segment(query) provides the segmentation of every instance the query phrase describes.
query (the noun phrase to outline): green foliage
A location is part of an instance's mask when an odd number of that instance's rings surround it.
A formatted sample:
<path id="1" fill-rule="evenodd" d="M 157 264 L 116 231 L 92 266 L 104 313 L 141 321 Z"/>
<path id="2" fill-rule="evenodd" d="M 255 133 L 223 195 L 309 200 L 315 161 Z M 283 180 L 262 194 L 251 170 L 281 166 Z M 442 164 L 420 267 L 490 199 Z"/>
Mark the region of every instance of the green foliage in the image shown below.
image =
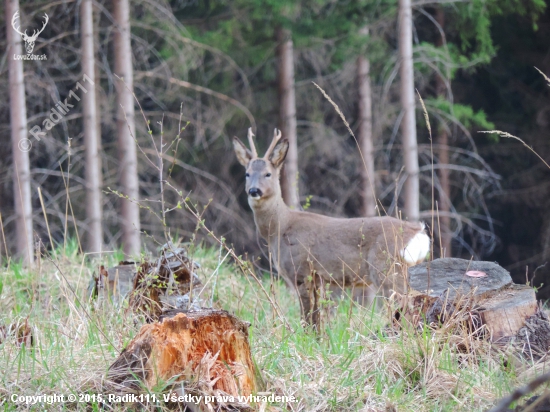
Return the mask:
<path id="1" fill-rule="evenodd" d="M 544 0 L 474 0 L 466 2 L 459 2 L 443 8 L 453 18 L 447 18 L 448 24 L 444 31 L 456 32 L 459 40 L 455 43 L 458 47 L 453 51 L 461 53 L 455 55 L 455 60 L 464 65 L 474 62 L 479 63 L 488 63 L 496 52 L 491 31 L 491 24 L 493 17 L 509 14 L 515 14 L 521 16 L 528 16 L 531 20 L 535 29 L 538 16 L 545 10 L 546 4 Z"/>
<path id="2" fill-rule="evenodd" d="M 371 37 L 359 33 L 360 29 L 374 23 L 381 18 L 396 17 L 396 0 L 385 0 L 374 3 L 364 0 L 353 2 L 337 0 L 307 0 L 298 2 L 290 0 L 278 1 L 257 1 L 238 0 L 221 2 L 202 12 L 211 16 L 217 13 L 215 23 L 206 30 L 202 27 L 190 27 L 195 39 L 218 48 L 236 57 L 241 64 L 255 66 L 265 61 L 273 52 L 276 44 L 275 31 L 278 27 L 289 30 L 295 45 L 298 49 L 331 47 L 333 63 L 339 65 L 360 53 L 365 52 L 370 45 L 377 51 L 381 48 L 380 39 L 371 41 Z"/>
<path id="3" fill-rule="evenodd" d="M 471 106 L 457 103 L 453 103 L 441 97 L 436 98 L 429 98 L 425 100 L 426 106 L 430 108 L 430 110 L 435 111 L 443 118 L 455 123 L 468 130 L 491 130 L 495 129 L 495 125 L 487 119 L 486 113 L 482 110 L 475 111 Z M 488 134 L 489 139 L 494 142 L 499 142 L 499 137 L 495 134 Z"/>
<path id="4" fill-rule="evenodd" d="M 302 206 L 304 211 L 310 208 L 311 204 L 311 200 L 313 197 L 312 195 L 308 195 L 307 197 L 306 195 L 306 200 L 304 205 Z"/>
<path id="5" fill-rule="evenodd" d="M 455 103 L 454 104 L 445 99 L 439 97 L 425 100 L 427 106 L 438 111 L 442 114 L 452 117 L 458 122 L 468 129 L 474 128 L 487 130 L 488 129 L 492 129 L 496 126 L 492 122 L 488 121 L 486 115 L 483 110 L 475 111 L 471 106 Z"/>
<path id="6" fill-rule="evenodd" d="M 253 71 L 261 85 L 276 79 L 276 65 L 272 63 L 277 43 L 276 28 L 286 28 L 292 37 L 296 51 L 312 52 L 326 56 L 326 75 L 336 72 L 347 62 L 352 61 L 360 54 L 368 55 L 371 65 L 371 77 L 376 79 L 381 68 L 395 51 L 394 34 L 379 28 L 397 20 L 397 0 L 383 0 L 375 2 L 364 0 L 353 2 L 338 0 L 271 0 L 267 1 L 253 0 L 224 1 L 218 2 L 203 2 L 189 9 L 194 18 L 202 19 L 203 23 L 186 25 L 194 40 L 219 49 L 230 56 L 248 72 Z M 415 72 L 431 77 L 435 65 L 438 72 L 452 81 L 460 69 L 470 71 L 490 61 L 496 53 L 491 31 L 491 22 L 495 16 L 510 14 L 528 16 L 535 26 L 538 17 L 545 7 L 544 0 L 474 0 L 440 6 L 445 14 L 446 47 L 439 47 L 426 39 L 416 46 L 416 53 L 423 55 L 415 64 Z M 476 111 L 464 105 L 432 101 L 432 106 L 451 120 L 467 128 L 478 128 L 489 129 L 493 127 L 483 111 Z M 325 123 L 324 111 L 313 103 L 309 111 L 310 120 Z M 233 81 L 231 76 L 221 74 L 212 79 L 220 89 L 228 89 Z M 303 63 L 297 62 L 296 80 L 312 75 Z M 439 38 L 439 31 L 430 26 L 430 30 Z M 427 13 L 433 13 L 433 9 L 427 8 Z"/>
<path id="7" fill-rule="evenodd" d="M 470 72 L 481 65 L 489 63 L 497 51 L 495 47 L 491 30 L 491 24 L 495 16 L 514 14 L 522 16 L 528 16 L 536 28 L 536 21 L 545 8 L 545 2 L 541 0 L 531 0 L 527 1 L 515 0 L 474 0 L 467 2 L 460 2 L 449 5 L 439 5 L 445 22 L 443 28 L 446 41 L 444 47 L 425 41 L 418 47 L 427 58 L 436 68 L 437 75 L 453 80 L 459 70 Z M 484 110 L 475 111 L 471 106 L 462 104 L 452 103 L 441 97 L 426 99 L 426 104 L 433 110 L 437 111 L 443 120 L 457 124 L 468 130 L 475 129 L 491 130 L 495 128 L 494 124 L 488 120 Z M 415 71 L 420 72 L 426 72 L 429 68 L 420 63 L 415 65 Z M 495 134 L 488 134 L 489 139 L 493 142 L 497 142 L 499 137 Z M 438 30 L 436 38 L 441 36 Z"/>

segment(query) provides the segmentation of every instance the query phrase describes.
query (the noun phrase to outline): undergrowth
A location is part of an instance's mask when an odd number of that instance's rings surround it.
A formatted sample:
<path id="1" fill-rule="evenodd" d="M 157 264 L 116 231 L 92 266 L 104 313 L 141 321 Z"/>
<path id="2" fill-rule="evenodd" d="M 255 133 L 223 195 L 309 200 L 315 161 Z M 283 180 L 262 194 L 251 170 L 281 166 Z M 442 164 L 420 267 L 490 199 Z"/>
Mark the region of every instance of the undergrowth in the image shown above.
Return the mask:
<path id="1" fill-rule="evenodd" d="M 227 260 L 223 261 L 224 251 L 218 248 L 196 247 L 191 250 L 193 258 L 201 264 L 199 275 L 204 282 L 217 285 L 206 289 L 204 299 L 209 300 L 212 292 L 214 307 L 220 307 L 251 323 L 250 340 L 254 361 L 261 372 L 263 391 L 296 397 L 297 402 L 284 405 L 271 405 L 272 410 L 311 411 L 445 411 L 449 410 L 481 411 L 539 372 L 542 366 L 512 359 L 492 349 L 488 343 L 478 342 L 473 350 L 465 351 L 455 337 L 428 329 L 405 328 L 400 330 L 389 328 L 390 312 L 358 307 L 347 299 L 339 300 L 322 332 L 316 335 L 302 327 L 298 299 L 282 280 L 267 275 L 260 278 L 263 288 L 278 305 L 287 321 L 283 322 L 257 281 Z M 120 304 L 107 301 L 100 305 L 89 301 L 87 287 L 95 268 L 70 243 L 64 250 L 56 250 L 52 258 L 42 259 L 35 270 L 27 270 L 14 263 L 0 272 L 0 325 L 5 325 L 0 351 L 0 402 L 4 410 L 98 410 L 98 402 L 24 405 L 12 402 L 12 395 L 100 394 L 102 381 L 109 366 L 145 322 L 128 311 L 125 301 Z M 14 323 L 28 325 L 32 333 L 32 345 L 20 344 L 17 334 L 7 333 L 7 326 Z M 120 256 L 108 253 L 100 262 L 106 266 L 116 264 Z M 148 405 L 149 410 L 163 410 L 164 404 Z M 131 406 L 117 405 L 118 410 L 134 410 Z"/>

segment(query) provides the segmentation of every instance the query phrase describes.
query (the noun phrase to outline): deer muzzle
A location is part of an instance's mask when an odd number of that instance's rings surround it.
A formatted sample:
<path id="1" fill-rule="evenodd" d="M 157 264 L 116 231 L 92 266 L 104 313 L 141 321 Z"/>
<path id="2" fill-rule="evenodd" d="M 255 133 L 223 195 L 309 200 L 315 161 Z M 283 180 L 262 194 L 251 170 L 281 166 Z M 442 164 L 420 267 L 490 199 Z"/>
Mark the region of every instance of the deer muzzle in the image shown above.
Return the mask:
<path id="1" fill-rule="evenodd" d="M 262 192 L 259 188 L 253 187 L 249 189 L 248 194 L 253 198 L 259 198 L 261 197 L 263 193 Z"/>

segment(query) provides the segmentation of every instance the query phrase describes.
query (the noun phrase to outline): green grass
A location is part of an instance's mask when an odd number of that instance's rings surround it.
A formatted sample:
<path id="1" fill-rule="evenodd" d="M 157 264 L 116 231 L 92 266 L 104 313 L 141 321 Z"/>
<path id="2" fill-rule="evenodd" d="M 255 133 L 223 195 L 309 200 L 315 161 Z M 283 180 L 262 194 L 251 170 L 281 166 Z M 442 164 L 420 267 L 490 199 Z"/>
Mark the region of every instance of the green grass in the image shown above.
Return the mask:
<path id="1" fill-rule="evenodd" d="M 251 323 L 250 342 L 255 362 L 261 372 L 266 391 L 295 396 L 298 402 L 277 407 L 295 411 L 377 411 L 392 407 L 400 411 L 484 411 L 496 400 L 533 376 L 538 368 L 526 362 L 512 361 L 491 348 L 489 344 L 440 330 L 406 328 L 399 330 L 388 328 L 389 312 L 357 307 L 345 298 L 338 301 L 321 333 L 315 334 L 302 327 L 297 298 L 281 280 L 267 276 L 262 278 L 264 289 L 280 307 L 280 316 L 254 279 L 245 275 L 227 260 L 220 265 L 219 249 L 198 247 L 190 253 L 201 265 L 199 276 L 210 285 L 203 296 L 208 302 L 215 283 L 214 304 Z M 78 251 L 71 241 L 65 251 L 56 251 L 52 260 L 42 259 L 38 267 L 30 272 L 14 262 L 0 270 L 0 325 L 29 323 L 34 341 L 33 347 L 18 344 L 15 336 L 10 335 L 0 343 L 0 405 L 6 411 L 26 409 L 25 405 L 16 405 L 10 400 L 13 394 L 21 395 L 101 393 L 101 382 L 109 366 L 142 326 L 143 321 L 127 311 L 125 305 L 89 303 L 86 290 L 94 267 Z M 86 404 L 40 404 L 27 407 L 31 410 L 86 410 Z M 121 255 L 109 254 L 101 262 L 106 266 L 115 264 Z M 459 349 L 469 339 L 470 351 Z M 98 410 L 98 403 L 91 402 L 91 410 Z"/>

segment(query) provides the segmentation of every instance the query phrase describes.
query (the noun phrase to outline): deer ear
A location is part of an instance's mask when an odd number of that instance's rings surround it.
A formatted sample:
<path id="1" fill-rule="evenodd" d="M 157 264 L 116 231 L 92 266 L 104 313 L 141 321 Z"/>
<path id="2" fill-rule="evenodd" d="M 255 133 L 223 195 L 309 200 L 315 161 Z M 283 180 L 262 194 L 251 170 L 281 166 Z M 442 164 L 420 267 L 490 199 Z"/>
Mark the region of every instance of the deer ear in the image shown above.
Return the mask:
<path id="1" fill-rule="evenodd" d="M 282 165 L 287 155 L 289 147 L 289 143 L 287 139 L 283 139 L 279 141 L 269 156 L 269 160 L 275 168 L 280 168 Z"/>
<path id="2" fill-rule="evenodd" d="M 233 146 L 239 163 L 245 167 L 247 167 L 250 161 L 253 157 L 251 151 L 247 149 L 245 145 L 236 137 L 234 137 L 233 140 Z"/>

